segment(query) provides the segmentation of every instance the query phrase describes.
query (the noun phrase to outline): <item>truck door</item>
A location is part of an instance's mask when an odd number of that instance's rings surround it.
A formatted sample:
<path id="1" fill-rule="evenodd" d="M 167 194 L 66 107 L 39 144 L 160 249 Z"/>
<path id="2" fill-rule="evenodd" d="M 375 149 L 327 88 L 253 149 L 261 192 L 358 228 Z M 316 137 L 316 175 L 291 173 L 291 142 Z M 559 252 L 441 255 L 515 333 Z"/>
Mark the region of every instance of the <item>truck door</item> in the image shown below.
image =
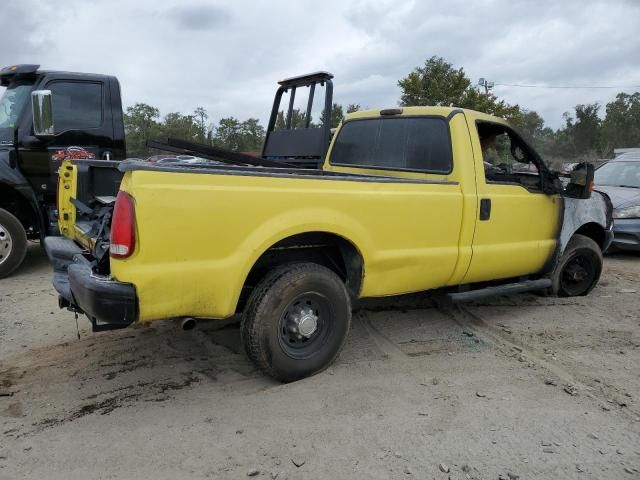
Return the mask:
<path id="1" fill-rule="evenodd" d="M 105 106 L 107 102 L 108 91 L 104 82 L 97 80 L 51 79 L 37 88 L 51 90 L 53 101 L 55 137 L 51 139 L 40 139 L 32 135 L 31 121 L 20 134 L 19 151 L 19 161 L 21 170 L 31 182 L 36 192 L 49 201 L 55 195 L 57 178 L 56 173 L 62 159 L 66 157 L 77 158 L 102 158 L 111 148 L 113 129 L 110 118 L 105 118 Z"/>
<path id="2" fill-rule="evenodd" d="M 369 259 L 363 296 L 375 296 L 424 290 L 448 284 L 459 269 L 458 265 L 464 264 L 463 274 L 469 257 L 471 235 L 461 231 L 465 225 L 473 226 L 473 218 L 464 219 L 466 198 L 475 199 L 475 185 L 470 185 L 472 192 L 466 192 L 459 182 L 467 173 L 471 179 L 474 175 L 471 165 L 453 161 L 461 157 L 467 159 L 464 138 L 451 137 L 448 119 L 444 116 L 430 115 L 402 115 L 395 113 L 372 118 L 354 118 L 344 122 L 336 137 L 324 168 L 331 171 L 399 178 L 397 184 L 380 190 L 372 207 L 360 211 L 361 219 L 369 215 L 370 234 L 375 246 Z M 462 115 L 453 121 L 464 122 Z"/>
<path id="3" fill-rule="evenodd" d="M 537 156 L 518 134 L 506 125 L 483 120 L 481 116 L 470 115 L 468 123 L 472 140 L 478 197 L 476 225 L 472 245 L 472 260 L 463 283 L 515 277 L 540 272 L 552 257 L 559 234 L 561 223 L 561 200 L 559 196 L 543 193 L 539 171 L 544 167 Z"/>

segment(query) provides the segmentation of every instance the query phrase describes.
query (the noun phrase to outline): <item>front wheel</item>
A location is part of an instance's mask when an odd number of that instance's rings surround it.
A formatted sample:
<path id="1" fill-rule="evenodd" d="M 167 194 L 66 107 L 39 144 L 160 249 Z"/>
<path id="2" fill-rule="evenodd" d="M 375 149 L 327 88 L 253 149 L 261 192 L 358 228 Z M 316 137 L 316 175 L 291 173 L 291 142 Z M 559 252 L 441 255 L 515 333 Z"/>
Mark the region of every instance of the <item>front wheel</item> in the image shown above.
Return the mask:
<path id="1" fill-rule="evenodd" d="M 0 278 L 3 278 L 11 274 L 22 262 L 25 257 L 27 249 L 27 239 L 25 230 L 19 220 L 13 215 L 4 209 L 0 209 Z"/>
<path id="2" fill-rule="evenodd" d="M 269 375 L 282 382 L 291 382 L 317 373 L 328 367 L 338 355 L 346 339 L 351 320 L 351 305 L 349 295 L 342 280 L 331 270 L 320 265 L 311 263 L 300 263 L 282 266 L 269 273 L 254 290 L 243 313 L 241 329 L 242 340 L 246 353 L 256 366 Z"/>
<path id="3" fill-rule="evenodd" d="M 597 243 L 584 235 L 576 234 L 570 240 L 561 258 L 552 275 L 552 286 L 554 293 L 561 297 L 578 296 L 587 295 L 595 286 L 600 278 L 603 262 L 603 255 Z"/>

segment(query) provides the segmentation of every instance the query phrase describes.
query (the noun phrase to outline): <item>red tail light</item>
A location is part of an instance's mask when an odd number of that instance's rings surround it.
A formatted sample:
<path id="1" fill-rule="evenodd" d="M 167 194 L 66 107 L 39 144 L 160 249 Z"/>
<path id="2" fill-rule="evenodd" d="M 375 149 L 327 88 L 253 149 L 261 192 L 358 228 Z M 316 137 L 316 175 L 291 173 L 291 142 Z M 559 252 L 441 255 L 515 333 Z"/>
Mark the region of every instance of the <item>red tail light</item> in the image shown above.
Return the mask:
<path id="1" fill-rule="evenodd" d="M 128 258 L 133 254 L 135 247 L 135 212 L 133 199 L 130 195 L 123 191 L 119 191 L 116 200 L 112 219 L 110 241 L 110 256 L 113 258 Z"/>

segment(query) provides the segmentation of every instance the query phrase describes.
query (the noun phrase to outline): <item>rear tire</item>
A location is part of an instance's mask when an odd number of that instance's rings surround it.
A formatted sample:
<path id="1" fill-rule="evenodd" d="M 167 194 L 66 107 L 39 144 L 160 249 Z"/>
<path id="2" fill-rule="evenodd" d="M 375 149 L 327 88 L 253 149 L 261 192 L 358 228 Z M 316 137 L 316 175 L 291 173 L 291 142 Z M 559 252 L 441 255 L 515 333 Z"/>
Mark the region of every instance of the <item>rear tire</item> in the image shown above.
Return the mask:
<path id="1" fill-rule="evenodd" d="M 25 257 L 27 249 L 27 238 L 26 233 L 21 223 L 14 215 L 3 209 L 0 209 L 0 278 L 7 277 L 21 264 Z"/>
<path id="2" fill-rule="evenodd" d="M 576 233 L 570 240 L 561 258 L 552 275 L 552 288 L 554 293 L 560 297 L 581 296 L 587 295 L 595 286 L 600 278 L 603 262 L 603 254 L 597 243 L 590 238 Z"/>
<path id="3" fill-rule="evenodd" d="M 241 327 L 242 342 L 248 356 L 256 366 L 269 375 L 282 382 L 291 382 L 317 373 L 325 369 L 334 361 L 344 344 L 350 327 L 351 317 L 351 304 L 349 295 L 342 280 L 331 269 L 312 263 L 287 264 L 270 272 L 254 290 L 244 310 Z"/>

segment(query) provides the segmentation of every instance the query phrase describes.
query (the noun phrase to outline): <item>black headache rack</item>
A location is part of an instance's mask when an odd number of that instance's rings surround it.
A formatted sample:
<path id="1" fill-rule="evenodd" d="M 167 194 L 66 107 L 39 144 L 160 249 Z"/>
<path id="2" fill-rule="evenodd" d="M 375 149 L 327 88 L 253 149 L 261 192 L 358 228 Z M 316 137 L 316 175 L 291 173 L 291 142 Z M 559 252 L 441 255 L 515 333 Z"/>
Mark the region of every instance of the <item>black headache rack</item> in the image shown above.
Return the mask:
<path id="1" fill-rule="evenodd" d="M 331 140 L 331 120 L 333 85 L 331 80 L 333 75 L 327 72 L 316 72 L 279 81 L 280 86 L 276 92 L 268 125 L 261 158 L 217 147 L 173 138 L 169 138 L 166 143 L 148 140 L 147 145 L 151 148 L 178 154 L 186 154 L 237 166 L 252 166 L 276 168 L 320 168 Z M 302 119 L 303 126 L 293 124 L 295 98 L 297 90 L 303 88 L 309 88 L 305 111 Z M 321 126 L 311 124 L 311 114 L 316 96 L 316 85 L 325 88 L 324 105 Z M 286 112 L 279 110 L 284 93 L 289 93 L 289 100 Z M 276 128 L 279 113 L 283 114 L 284 128 Z"/>
<path id="2" fill-rule="evenodd" d="M 290 78 L 278 82 L 280 86 L 276 93 L 268 125 L 262 153 L 263 158 L 304 168 L 317 168 L 321 165 L 330 142 L 330 137 L 333 86 L 331 73 L 321 71 L 313 73 Z M 302 87 L 309 88 L 303 128 L 293 128 L 292 122 L 296 92 Z M 317 84 L 325 88 L 323 123 L 318 127 L 311 125 L 311 115 Z M 287 111 L 284 117 L 285 124 L 283 129 L 276 129 L 276 123 L 283 94 L 290 92 Z"/>

